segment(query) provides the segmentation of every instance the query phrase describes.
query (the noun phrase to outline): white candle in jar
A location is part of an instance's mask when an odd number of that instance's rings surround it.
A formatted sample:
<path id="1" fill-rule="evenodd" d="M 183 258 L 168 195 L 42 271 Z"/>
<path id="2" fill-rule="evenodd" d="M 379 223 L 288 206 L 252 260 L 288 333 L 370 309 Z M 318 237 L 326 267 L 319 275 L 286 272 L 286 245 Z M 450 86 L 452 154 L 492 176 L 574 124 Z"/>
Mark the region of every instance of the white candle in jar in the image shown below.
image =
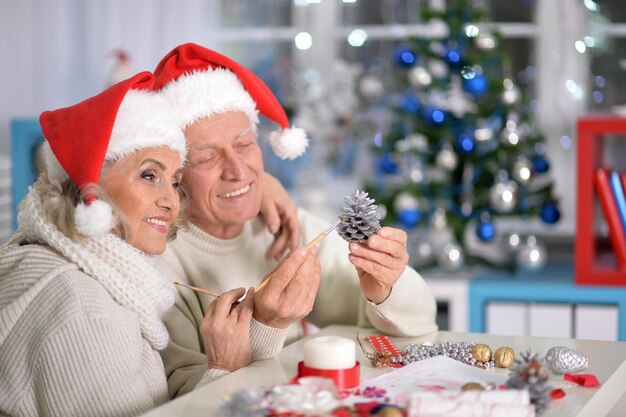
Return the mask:
<path id="1" fill-rule="evenodd" d="M 305 342 L 304 347 L 304 365 L 310 368 L 321 369 L 349 369 L 355 366 L 356 362 L 356 345 L 353 340 L 338 336 L 319 336 Z"/>

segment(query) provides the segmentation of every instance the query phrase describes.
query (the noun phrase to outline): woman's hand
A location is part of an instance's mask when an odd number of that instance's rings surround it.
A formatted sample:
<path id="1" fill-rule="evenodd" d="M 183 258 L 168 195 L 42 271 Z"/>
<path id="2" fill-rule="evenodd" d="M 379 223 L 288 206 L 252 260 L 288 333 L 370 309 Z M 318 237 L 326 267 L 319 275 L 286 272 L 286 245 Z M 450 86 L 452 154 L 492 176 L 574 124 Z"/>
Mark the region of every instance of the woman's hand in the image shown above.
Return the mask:
<path id="1" fill-rule="evenodd" d="M 244 288 L 239 288 L 224 293 L 211 303 L 200 325 L 200 330 L 203 340 L 209 368 L 213 368 L 233 371 L 248 365 L 252 360 L 250 337 L 250 324 L 254 307 L 254 288 L 248 290 L 247 295 Z M 240 303 L 236 302 L 246 293 L 245 299 Z"/>
<path id="2" fill-rule="evenodd" d="M 275 237 L 275 241 L 266 253 L 266 259 L 272 259 L 279 260 L 288 249 L 293 249 L 297 248 L 300 242 L 301 232 L 297 216 L 297 206 L 278 180 L 269 174 L 264 173 L 262 177 L 263 190 L 263 195 L 260 211 L 264 218 L 267 228 Z"/>
<path id="3" fill-rule="evenodd" d="M 407 243 L 407 235 L 403 230 L 383 226 L 378 232 L 371 236 L 363 243 L 350 243 L 349 247 L 350 251 L 349 260 L 356 266 L 362 291 L 366 298 L 375 303 L 380 304 L 390 295 L 392 287 L 404 271 L 409 259 L 406 247 Z"/>

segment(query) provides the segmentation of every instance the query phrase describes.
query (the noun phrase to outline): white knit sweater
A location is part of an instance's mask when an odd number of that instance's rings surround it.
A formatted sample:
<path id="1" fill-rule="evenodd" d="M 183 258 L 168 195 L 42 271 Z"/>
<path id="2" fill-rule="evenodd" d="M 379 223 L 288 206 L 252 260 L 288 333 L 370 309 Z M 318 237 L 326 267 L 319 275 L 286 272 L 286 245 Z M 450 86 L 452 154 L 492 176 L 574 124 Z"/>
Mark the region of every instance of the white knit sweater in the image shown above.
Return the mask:
<path id="1" fill-rule="evenodd" d="M 42 245 L 6 245 L 0 249 L 0 415 L 19 416 L 130 416 L 140 414 L 168 400 L 167 383 L 160 355 L 142 335 L 141 326 L 138 316 L 116 302 L 102 285 L 56 252 Z"/>
<path id="2" fill-rule="evenodd" d="M 356 270 L 348 259 L 348 244 L 335 233 L 331 233 L 320 243 L 318 256 L 322 269 L 321 281 L 314 308 L 307 320 L 320 327 L 332 324 L 350 324 L 375 328 L 384 333 L 400 336 L 418 336 L 438 330 L 435 322 L 436 304 L 427 285 L 416 271 L 408 266 L 394 287 L 389 298 L 379 305 L 370 302 L 362 295 Z M 245 223 L 242 234 L 231 240 L 216 239 L 192 225 L 189 231 L 179 234 L 176 240 L 169 243 L 165 253 L 159 259 L 160 270 L 169 278 L 214 291 L 221 292 L 238 287 L 248 288 L 259 284 L 265 274 L 276 264 L 265 259 L 265 253 L 274 238 L 267 231 L 261 216 Z M 176 304 L 163 319 L 170 333 L 171 343 L 161 352 L 168 377 L 168 383 L 171 396 L 189 391 L 201 377 L 206 367 L 202 344 L 197 329 L 212 298 L 181 288 Z M 254 359 L 262 359 L 276 355 L 282 347 L 285 339 L 290 342 L 301 336 L 299 326 L 293 325 L 286 331 L 271 328 L 254 321 L 251 335 Z M 301 209 L 298 214 L 303 234 L 303 242 L 308 242 L 330 225 Z"/>

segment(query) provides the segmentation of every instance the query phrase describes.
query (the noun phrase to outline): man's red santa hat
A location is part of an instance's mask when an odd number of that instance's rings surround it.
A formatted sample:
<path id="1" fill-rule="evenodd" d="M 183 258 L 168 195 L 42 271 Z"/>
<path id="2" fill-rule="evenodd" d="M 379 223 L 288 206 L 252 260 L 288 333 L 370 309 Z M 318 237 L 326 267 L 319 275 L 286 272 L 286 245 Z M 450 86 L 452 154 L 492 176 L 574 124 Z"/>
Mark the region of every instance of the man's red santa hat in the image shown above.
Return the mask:
<path id="1" fill-rule="evenodd" d="M 183 129 L 202 118 L 230 111 L 243 111 L 248 117 L 254 129 L 258 123 L 258 112 L 279 124 L 282 129 L 270 135 L 270 143 L 275 153 L 283 159 L 295 159 L 304 153 L 309 143 L 304 129 L 289 126 L 289 122 L 283 108 L 266 84 L 251 71 L 223 55 L 193 43 L 188 43 L 176 47 L 162 59 L 155 70 L 155 89 L 162 89 L 162 93 L 173 105 L 177 118 Z"/>
<path id="2" fill-rule="evenodd" d="M 186 157 L 186 147 L 184 135 L 173 115 L 171 103 L 153 90 L 154 76 L 149 72 L 142 72 L 124 81 L 117 83 L 101 93 L 73 106 L 42 113 L 39 120 L 46 141 L 43 148 L 48 179 L 62 182 L 69 178 L 81 191 L 83 201 L 78 204 L 75 213 L 75 225 L 78 232 L 86 236 L 96 236 L 110 231 L 113 225 L 112 206 L 97 198 L 93 192 L 94 184 L 98 184 L 104 162 L 117 160 L 143 148 L 166 146 L 179 153 L 182 164 Z"/>

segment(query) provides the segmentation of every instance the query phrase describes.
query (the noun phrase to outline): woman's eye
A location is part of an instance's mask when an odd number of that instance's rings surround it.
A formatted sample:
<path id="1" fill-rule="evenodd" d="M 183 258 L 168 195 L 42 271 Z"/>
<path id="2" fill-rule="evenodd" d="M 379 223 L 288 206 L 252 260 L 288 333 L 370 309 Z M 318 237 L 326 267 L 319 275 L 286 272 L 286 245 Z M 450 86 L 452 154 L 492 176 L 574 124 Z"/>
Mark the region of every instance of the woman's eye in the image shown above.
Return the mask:
<path id="1" fill-rule="evenodd" d="M 157 177 L 154 173 L 150 172 L 143 172 L 140 177 L 149 181 L 154 181 L 158 178 Z"/>
<path id="2" fill-rule="evenodd" d="M 176 180 L 175 179 L 172 183 L 173 188 L 178 189 L 180 186 L 180 181 Z"/>

